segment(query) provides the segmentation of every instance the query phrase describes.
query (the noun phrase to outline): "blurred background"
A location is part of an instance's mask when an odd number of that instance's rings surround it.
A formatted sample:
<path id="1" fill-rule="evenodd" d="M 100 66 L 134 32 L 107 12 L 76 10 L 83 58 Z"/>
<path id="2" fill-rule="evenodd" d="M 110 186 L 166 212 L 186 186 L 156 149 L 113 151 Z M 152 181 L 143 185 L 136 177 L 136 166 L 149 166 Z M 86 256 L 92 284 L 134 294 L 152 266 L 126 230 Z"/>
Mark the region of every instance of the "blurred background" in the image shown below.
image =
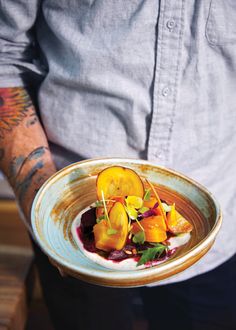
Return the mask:
<path id="1" fill-rule="evenodd" d="M 24 329 L 41 330 L 53 330 L 53 328 L 44 302 L 38 278 L 37 272 L 34 265 L 31 244 L 27 231 L 22 221 L 19 216 L 17 206 L 15 202 L 13 192 L 0 172 L 0 330 L 20 330 Z"/>

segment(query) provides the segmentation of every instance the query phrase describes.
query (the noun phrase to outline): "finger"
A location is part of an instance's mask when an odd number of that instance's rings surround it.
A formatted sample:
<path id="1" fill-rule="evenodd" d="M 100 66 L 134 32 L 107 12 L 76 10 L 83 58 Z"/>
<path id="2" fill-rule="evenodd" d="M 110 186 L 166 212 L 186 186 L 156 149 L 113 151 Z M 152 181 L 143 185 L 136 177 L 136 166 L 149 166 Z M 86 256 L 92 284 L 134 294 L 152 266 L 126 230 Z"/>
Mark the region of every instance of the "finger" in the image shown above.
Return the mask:
<path id="1" fill-rule="evenodd" d="M 58 269 L 59 272 L 62 277 L 66 277 L 67 276 L 66 272 L 61 269 L 63 268 L 60 268 L 57 264 L 52 258 L 48 257 L 51 264 Z"/>
<path id="2" fill-rule="evenodd" d="M 67 277 L 67 274 L 59 267 L 57 267 L 57 268 L 59 272 L 62 277 Z"/>

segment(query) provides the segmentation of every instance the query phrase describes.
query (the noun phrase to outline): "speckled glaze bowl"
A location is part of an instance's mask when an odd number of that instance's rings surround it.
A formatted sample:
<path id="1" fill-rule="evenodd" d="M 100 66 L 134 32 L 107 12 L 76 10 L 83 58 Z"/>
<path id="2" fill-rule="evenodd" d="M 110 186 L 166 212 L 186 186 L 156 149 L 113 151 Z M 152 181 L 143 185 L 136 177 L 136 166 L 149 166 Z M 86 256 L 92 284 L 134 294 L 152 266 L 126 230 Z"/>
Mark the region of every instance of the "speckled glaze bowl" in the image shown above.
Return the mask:
<path id="1" fill-rule="evenodd" d="M 212 195 L 204 187 L 185 176 L 172 170 L 168 169 L 140 160 L 120 159 L 97 159 L 84 161 L 73 164 L 61 170 L 49 179 L 38 192 L 32 207 L 32 225 L 35 236 L 42 250 L 49 256 L 53 263 L 72 276 L 91 283 L 99 285 L 117 287 L 131 287 L 142 286 L 159 281 L 179 273 L 199 260 L 211 247 L 221 226 L 222 218 L 219 204 Z M 170 259 L 154 267 L 132 271 L 121 271 L 113 270 L 100 266 L 89 259 L 81 252 L 73 239 L 71 228 L 73 221 L 79 212 L 96 200 L 95 182 L 98 173 L 105 168 L 114 165 L 128 167 L 136 171 L 142 178 L 146 178 L 156 185 L 160 197 L 168 203 L 176 202 L 176 209 L 192 223 L 194 228 L 189 242 L 178 250 Z"/>

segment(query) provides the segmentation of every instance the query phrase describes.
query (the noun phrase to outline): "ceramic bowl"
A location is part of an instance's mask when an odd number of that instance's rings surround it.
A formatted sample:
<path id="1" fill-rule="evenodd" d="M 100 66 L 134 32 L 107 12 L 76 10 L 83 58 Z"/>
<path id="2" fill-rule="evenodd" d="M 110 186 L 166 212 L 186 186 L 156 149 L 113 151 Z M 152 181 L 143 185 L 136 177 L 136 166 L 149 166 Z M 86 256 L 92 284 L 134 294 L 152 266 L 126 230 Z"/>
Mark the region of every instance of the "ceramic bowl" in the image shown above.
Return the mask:
<path id="1" fill-rule="evenodd" d="M 211 247 L 220 228 L 222 218 L 219 204 L 212 195 L 204 187 L 185 176 L 172 170 L 141 160 L 119 159 L 95 159 L 75 163 L 59 171 L 44 184 L 37 194 L 32 207 L 32 226 L 37 241 L 41 248 L 50 258 L 53 263 L 72 276 L 88 282 L 104 286 L 121 287 L 131 287 L 142 286 L 159 281 L 179 273 L 199 260 Z M 142 177 L 157 185 L 160 197 L 168 203 L 175 202 L 177 210 L 191 222 L 194 228 L 188 243 L 181 247 L 177 251 L 170 259 L 154 267 L 132 271 L 121 271 L 109 269 L 95 263 L 83 255 L 74 240 L 71 231 L 73 221 L 79 212 L 96 200 L 95 182 L 98 173 L 105 168 L 114 165 L 119 165 L 133 169 Z"/>

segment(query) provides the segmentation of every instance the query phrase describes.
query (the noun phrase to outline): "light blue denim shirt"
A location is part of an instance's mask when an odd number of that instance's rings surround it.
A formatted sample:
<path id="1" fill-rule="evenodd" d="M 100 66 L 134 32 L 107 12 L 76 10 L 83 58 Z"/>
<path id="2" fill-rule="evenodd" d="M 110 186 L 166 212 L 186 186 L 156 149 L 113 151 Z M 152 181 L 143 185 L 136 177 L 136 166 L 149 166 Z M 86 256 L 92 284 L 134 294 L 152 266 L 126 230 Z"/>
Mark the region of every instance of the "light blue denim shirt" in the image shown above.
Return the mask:
<path id="1" fill-rule="evenodd" d="M 222 206 L 224 214 L 223 226 L 215 244 L 206 257 L 186 271 L 163 283 L 183 280 L 213 269 L 232 256 L 236 250 L 236 76 L 236 1 L 232 0 L 50 0 L 0 0 L 0 87 L 28 85 L 36 77 L 43 78 L 38 93 L 39 112 L 59 167 L 80 159 L 107 156 L 142 158 L 180 171 L 199 181 L 215 194 Z"/>

